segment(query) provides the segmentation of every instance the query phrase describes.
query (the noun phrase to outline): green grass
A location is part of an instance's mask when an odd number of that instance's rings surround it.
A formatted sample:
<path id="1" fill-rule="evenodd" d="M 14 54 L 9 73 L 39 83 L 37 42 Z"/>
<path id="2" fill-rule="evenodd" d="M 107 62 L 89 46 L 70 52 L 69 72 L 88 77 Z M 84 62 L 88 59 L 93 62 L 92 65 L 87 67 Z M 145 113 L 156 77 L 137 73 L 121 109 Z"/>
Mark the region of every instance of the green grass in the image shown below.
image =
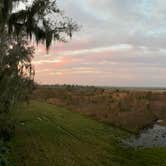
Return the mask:
<path id="1" fill-rule="evenodd" d="M 166 166 L 166 148 L 138 150 L 121 148 L 118 144 L 119 139 L 127 135 L 125 132 L 107 125 L 85 117 L 77 113 L 71 112 L 63 108 L 59 108 L 48 104 L 36 102 L 32 102 L 29 107 L 25 106 L 21 107 L 18 111 L 13 112 L 13 117 L 16 121 L 16 134 L 9 143 L 11 148 L 9 156 L 12 166 L 16 165 L 17 166 Z"/>

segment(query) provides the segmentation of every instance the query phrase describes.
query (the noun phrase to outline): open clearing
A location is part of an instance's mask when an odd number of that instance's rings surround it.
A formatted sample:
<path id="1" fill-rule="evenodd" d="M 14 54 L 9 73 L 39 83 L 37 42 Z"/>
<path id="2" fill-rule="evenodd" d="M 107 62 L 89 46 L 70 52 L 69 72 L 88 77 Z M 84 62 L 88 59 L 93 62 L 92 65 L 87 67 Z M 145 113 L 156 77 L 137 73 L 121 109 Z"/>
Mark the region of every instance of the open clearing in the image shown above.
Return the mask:
<path id="1" fill-rule="evenodd" d="M 83 116 L 78 113 L 67 111 L 69 110 L 52 105 L 33 101 L 29 106 L 23 106 L 17 111 L 13 112 L 13 116 L 16 121 L 16 134 L 9 143 L 11 148 L 9 155 L 9 158 L 12 164 L 18 166 L 166 166 L 166 148 L 141 149 L 137 150 L 126 148 L 122 148 L 118 143 L 121 138 L 127 136 L 126 132 Z"/>

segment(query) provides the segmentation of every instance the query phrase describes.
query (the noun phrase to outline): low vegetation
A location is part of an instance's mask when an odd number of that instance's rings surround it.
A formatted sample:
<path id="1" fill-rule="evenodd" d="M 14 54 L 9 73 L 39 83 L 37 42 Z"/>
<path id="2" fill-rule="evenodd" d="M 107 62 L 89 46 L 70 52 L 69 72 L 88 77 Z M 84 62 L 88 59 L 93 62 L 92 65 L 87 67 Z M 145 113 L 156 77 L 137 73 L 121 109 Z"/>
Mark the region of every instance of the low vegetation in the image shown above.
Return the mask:
<path id="1" fill-rule="evenodd" d="M 83 116 L 78 113 L 69 111 L 64 108 L 44 103 L 32 101 L 29 106 L 25 105 L 20 107 L 17 111 L 11 113 L 16 125 L 15 136 L 7 143 L 8 151 L 3 153 L 3 158 L 5 154 L 10 166 L 16 166 L 54 166 L 108 166 L 165 166 L 166 164 L 166 148 L 144 149 L 132 149 L 121 147 L 119 144 L 120 139 L 127 136 L 127 132 L 121 130 L 102 123 L 87 117 Z M 3 162 L 6 162 L 4 158 Z"/>
<path id="2" fill-rule="evenodd" d="M 87 115 L 103 122 L 105 122 L 124 129 L 128 130 L 128 131 L 137 133 L 141 129 L 150 125 L 159 119 L 166 120 L 166 93 L 163 91 L 156 91 L 150 90 L 146 91 L 142 90 L 125 90 L 121 89 L 121 90 L 106 88 L 89 87 L 73 86 L 39 86 L 35 91 L 32 98 L 42 101 L 60 106 L 64 106 L 69 109 L 73 111 L 79 112 L 85 115 Z"/>

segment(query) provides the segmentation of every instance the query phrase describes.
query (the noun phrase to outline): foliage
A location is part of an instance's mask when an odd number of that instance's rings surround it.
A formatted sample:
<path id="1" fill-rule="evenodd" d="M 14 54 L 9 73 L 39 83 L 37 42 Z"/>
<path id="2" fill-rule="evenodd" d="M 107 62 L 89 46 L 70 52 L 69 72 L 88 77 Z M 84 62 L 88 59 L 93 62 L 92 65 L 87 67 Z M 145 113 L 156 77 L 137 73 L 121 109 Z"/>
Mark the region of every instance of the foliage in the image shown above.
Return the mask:
<path id="1" fill-rule="evenodd" d="M 78 26 L 70 19 L 64 16 L 61 11 L 57 8 L 56 4 L 56 0 L 32 0 L 34 1 L 26 0 L 1 0 L 0 3 L 0 93 L 0 117 L 2 117 L 0 127 L 0 137 L 2 136 L 10 135 L 10 130 L 13 127 L 8 127 L 5 116 L 1 116 L 7 113 L 19 102 L 23 100 L 28 101 L 29 96 L 33 90 L 34 84 L 34 70 L 31 63 L 32 58 L 34 54 L 34 48 L 28 45 L 28 39 L 32 39 L 35 38 L 36 42 L 40 42 L 45 43 L 47 50 L 51 44 L 52 40 L 65 41 L 66 37 L 72 37 L 72 32 L 78 29 Z M 17 11 L 17 8 L 20 4 L 22 2 L 22 9 Z"/>
<path id="2" fill-rule="evenodd" d="M 63 15 L 56 5 L 56 0 L 32 0 L 34 1 L 26 0 L 1 0 L 0 3 L 0 61 L 0 92 L 1 90 L 0 99 L 0 109 L 3 113 L 4 111 L 8 112 L 13 105 L 19 100 L 23 99 L 27 99 L 29 94 L 33 87 L 33 83 L 34 71 L 31 62 L 34 53 L 34 49 L 28 46 L 28 41 L 25 37 L 29 36 L 29 39 L 35 38 L 37 43 L 40 42 L 45 42 L 47 50 L 51 44 L 52 40 L 65 41 L 67 36 L 72 37 L 72 32 L 78 29 L 78 27 L 72 20 L 68 18 Z M 18 10 L 16 9 L 20 4 L 22 2 L 22 9 Z"/>
<path id="3" fill-rule="evenodd" d="M 140 90 L 134 90 L 132 89 L 128 90 L 122 89 L 118 91 L 115 89 L 110 88 L 90 87 L 62 85 L 63 86 L 53 85 L 38 86 L 33 93 L 33 99 L 41 101 L 45 101 L 51 104 L 63 106 L 71 110 L 80 112 L 82 114 L 89 116 L 93 118 L 118 127 L 122 128 L 131 132 L 138 133 L 140 129 L 144 128 L 154 123 L 157 119 L 161 119 L 165 121 L 166 117 L 166 112 L 165 114 L 166 106 L 166 93 L 161 91 L 152 91 L 152 92 Z"/>
<path id="4" fill-rule="evenodd" d="M 72 36 L 72 32 L 77 30 L 78 28 L 77 24 L 72 21 L 72 19 L 67 18 L 69 17 L 64 16 L 62 11 L 60 11 L 56 4 L 56 0 L 33 0 L 32 3 L 26 3 L 30 1 L 20 0 L 13 0 L 8 1 L 4 0 L 5 1 L 2 1 L 0 14 L 1 22 L 7 24 L 9 32 L 12 33 L 20 34 L 21 31 L 25 31 L 30 38 L 31 40 L 33 35 L 34 36 L 36 40 L 37 44 L 39 42 L 45 42 L 47 49 L 48 49 L 51 44 L 52 40 L 62 41 L 66 41 L 65 40 L 67 36 L 71 37 Z M 19 6 L 20 2 L 21 2 L 25 5 L 25 9 L 22 9 L 17 11 L 15 10 L 13 11 L 15 5 Z"/>
<path id="5" fill-rule="evenodd" d="M 28 98 L 28 96 L 33 87 L 33 82 L 34 72 L 33 68 L 31 64 L 31 60 L 33 56 L 34 51 L 33 47 L 28 46 L 28 44 L 23 35 L 17 37 L 14 35 L 9 35 L 6 33 L 4 33 L 0 35 L 0 93 L 1 91 L 0 98 L 0 107 L 2 112 L 6 112 L 10 110 L 10 106 L 11 107 L 19 100 L 20 102 L 20 100 Z"/>

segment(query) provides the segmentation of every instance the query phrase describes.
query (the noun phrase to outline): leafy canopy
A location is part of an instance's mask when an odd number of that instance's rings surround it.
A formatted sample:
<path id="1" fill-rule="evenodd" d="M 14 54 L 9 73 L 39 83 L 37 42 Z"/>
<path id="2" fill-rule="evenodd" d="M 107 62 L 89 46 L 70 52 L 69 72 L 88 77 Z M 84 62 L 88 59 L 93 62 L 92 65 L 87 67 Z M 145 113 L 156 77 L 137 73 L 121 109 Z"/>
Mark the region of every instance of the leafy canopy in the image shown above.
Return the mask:
<path id="1" fill-rule="evenodd" d="M 66 41 L 66 37 L 71 37 L 73 32 L 78 30 L 78 28 L 77 24 L 72 21 L 73 20 L 63 15 L 63 12 L 58 8 L 56 4 L 56 0 L 31 0 L 33 1 L 27 0 L 1 0 L 0 5 L 0 22 L 1 24 L 5 24 L 8 28 L 9 33 L 14 33 L 18 35 L 19 34 L 23 31 L 25 31 L 27 35 L 31 40 L 34 35 L 34 37 L 37 43 L 40 42 L 45 43 L 48 50 L 50 46 L 52 41 L 53 40 L 62 41 Z M 20 10 L 15 10 L 17 9 L 15 8 L 20 6 L 21 3 L 24 7 Z"/>
<path id="2" fill-rule="evenodd" d="M 41 42 L 46 44 L 47 51 L 51 44 L 52 40 L 62 41 L 66 41 L 67 37 L 71 37 L 73 32 L 74 31 L 78 30 L 78 26 L 69 18 L 64 16 L 62 11 L 56 6 L 56 0 L 0 0 L 0 93 L 0 111 L 4 112 L 8 112 L 14 104 L 21 100 L 26 100 L 33 89 L 34 71 L 31 62 L 32 58 L 34 54 L 34 48 L 28 45 L 28 39 L 35 39 L 37 43 Z"/>

